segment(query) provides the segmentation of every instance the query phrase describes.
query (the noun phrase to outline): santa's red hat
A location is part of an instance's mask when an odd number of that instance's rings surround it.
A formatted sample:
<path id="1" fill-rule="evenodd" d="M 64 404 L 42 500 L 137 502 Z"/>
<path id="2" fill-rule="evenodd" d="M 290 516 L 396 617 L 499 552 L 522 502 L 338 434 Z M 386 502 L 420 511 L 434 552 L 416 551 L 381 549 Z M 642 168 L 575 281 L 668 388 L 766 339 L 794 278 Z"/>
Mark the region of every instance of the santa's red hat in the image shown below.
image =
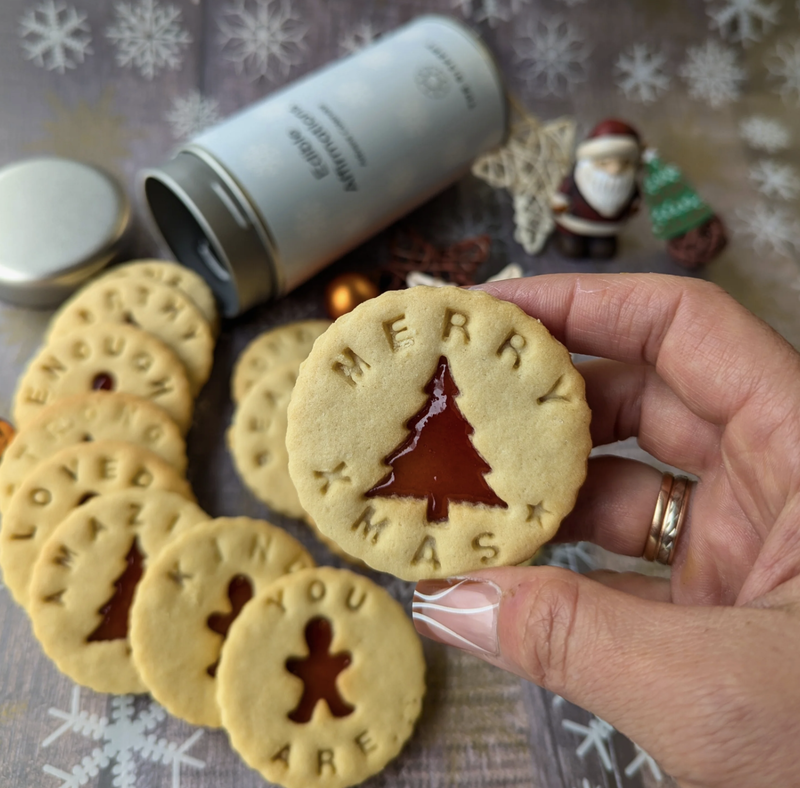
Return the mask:
<path id="1" fill-rule="evenodd" d="M 577 146 L 576 155 L 577 159 L 590 159 L 606 157 L 625 157 L 638 158 L 641 153 L 642 145 L 639 133 L 626 122 L 616 119 L 606 119 L 597 124 L 585 140 Z"/>

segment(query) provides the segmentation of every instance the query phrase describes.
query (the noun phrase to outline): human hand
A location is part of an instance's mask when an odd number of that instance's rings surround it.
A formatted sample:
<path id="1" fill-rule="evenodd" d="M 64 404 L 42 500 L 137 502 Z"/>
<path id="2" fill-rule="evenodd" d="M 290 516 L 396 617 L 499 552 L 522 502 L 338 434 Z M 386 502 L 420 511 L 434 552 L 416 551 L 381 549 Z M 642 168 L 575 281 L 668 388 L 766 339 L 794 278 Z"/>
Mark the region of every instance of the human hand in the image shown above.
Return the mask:
<path id="1" fill-rule="evenodd" d="M 653 275 L 554 275 L 494 283 L 481 288 L 520 307 L 540 320 L 573 352 L 603 357 L 579 366 L 586 380 L 595 446 L 637 435 L 639 444 L 658 459 L 698 476 L 677 546 L 670 580 L 604 572 L 586 576 L 548 567 L 477 570 L 465 581 L 423 581 L 417 592 L 438 597 L 439 610 L 425 609 L 426 616 L 440 617 L 457 636 L 417 621 L 421 633 L 463 648 L 559 694 L 610 722 L 650 753 L 685 787 L 780 788 L 798 785 L 794 738 L 800 723 L 800 467 L 800 356 L 776 333 L 715 286 L 697 280 Z M 663 474 L 648 465 L 620 458 L 593 457 L 575 508 L 562 525 L 558 537 L 562 541 L 589 540 L 622 555 L 642 555 Z M 447 609 L 485 609 L 480 615 L 448 615 Z"/>

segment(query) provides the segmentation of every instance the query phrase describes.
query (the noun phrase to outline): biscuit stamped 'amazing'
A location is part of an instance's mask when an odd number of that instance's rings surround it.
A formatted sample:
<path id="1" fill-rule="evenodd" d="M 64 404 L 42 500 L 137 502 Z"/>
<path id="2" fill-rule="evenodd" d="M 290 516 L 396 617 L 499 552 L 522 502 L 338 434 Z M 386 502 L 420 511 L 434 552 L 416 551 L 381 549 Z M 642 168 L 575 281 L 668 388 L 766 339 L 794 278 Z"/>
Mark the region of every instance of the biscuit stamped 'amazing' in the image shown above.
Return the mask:
<path id="1" fill-rule="evenodd" d="M 408 580 L 447 576 L 483 567 L 521 563 L 552 537 L 564 516 L 571 510 L 585 477 L 591 442 L 584 383 L 566 350 L 540 323 L 515 306 L 479 291 L 421 287 L 383 294 L 339 319 L 317 342 L 303 366 L 290 403 L 287 442 L 290 472 L 302 503 L 323 533 L 375 568 Z"/>

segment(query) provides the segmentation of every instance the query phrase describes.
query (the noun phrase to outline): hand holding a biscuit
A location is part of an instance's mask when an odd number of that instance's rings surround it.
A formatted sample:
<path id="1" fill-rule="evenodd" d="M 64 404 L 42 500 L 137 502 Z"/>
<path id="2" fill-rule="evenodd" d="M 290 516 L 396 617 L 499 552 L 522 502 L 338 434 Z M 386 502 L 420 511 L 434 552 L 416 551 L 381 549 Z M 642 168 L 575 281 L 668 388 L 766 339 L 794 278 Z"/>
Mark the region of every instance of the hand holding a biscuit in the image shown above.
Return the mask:
<path id="1" fill-rule="evenodd" d="M 675 549 L 670 580 L 601 571 L 585 577 L 552 567 L 486 569 L 452 581 L 422 581 L 417 591 L 446 597 L 449 607 L 477 613 L 450 617 L 458 624 L 447 641 L 534 682 L 601 716 L 635 741 L 683 785 L 693 787 L 793 786 L 797 781 L 794 733 L 800 706 L 800 502 L 800 356 L 787 342 L 717 287 L 698 280 L 652 275 L 552 275 L 488 284 L 481 288 L 537 317 L 570 351 L 600 357 L 580 365 L 592 414 L 592 443 L 599 446 L 636 435 L 641 446 L 661 461 L 698 477 Z M 589 540 L 621 555 L 642 556 L 662 484 L 662 473 L 646 464 L 618 457 L 593 457 L 575 508 L 563 522 L 557 540 Z"/>

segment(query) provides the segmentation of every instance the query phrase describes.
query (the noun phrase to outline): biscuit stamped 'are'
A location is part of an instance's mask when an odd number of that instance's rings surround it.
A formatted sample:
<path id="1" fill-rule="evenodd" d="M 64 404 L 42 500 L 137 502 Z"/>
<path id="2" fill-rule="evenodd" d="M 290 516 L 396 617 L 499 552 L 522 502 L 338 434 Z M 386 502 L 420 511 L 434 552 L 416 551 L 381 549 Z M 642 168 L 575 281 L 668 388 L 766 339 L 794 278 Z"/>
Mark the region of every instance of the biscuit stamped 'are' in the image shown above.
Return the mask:
<path id="1" fill-rule="evenodd" d="M 290 473 L 302 504 L 323 533 L 372 566 L 407 580 L 448 576 L 482 567 L 522 563 L 553 536 L 563 517 L 571 510 L 585 477 L 591 442 L 584 382 L 566 350 L 541 323 L 515 306 L 479 291 L 418 287 L 386 294 L 366 302 L 337 321 L 319 339 L 303 365 L 289 405 L 287 440 Z"/>

